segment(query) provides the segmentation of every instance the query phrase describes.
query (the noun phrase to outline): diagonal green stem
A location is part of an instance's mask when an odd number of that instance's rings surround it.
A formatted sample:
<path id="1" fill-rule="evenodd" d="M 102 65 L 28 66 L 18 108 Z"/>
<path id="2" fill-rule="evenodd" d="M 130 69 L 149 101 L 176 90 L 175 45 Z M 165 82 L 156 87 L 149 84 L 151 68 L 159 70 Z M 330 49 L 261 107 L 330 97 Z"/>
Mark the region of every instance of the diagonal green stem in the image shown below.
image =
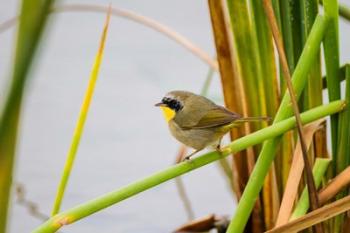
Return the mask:
<path id="1" fill-rule="evenodd" d="M 259 156 L 255 167 L 236 210 L 236 213 L 228 229 L 228 233 L 242 233 L 247 222 L 255 201 L 258 196 L 263 184 L 265 177 L 269 170 L 270 166 L 273 161 L 279 140 L 280 139 L 276 138 L 265 142 Z M 293 85 L 297 100 L 299 98 L 307 80 L 308 73 L 319 51 L 320 44 L 327 26 L 328 20 L 319 14 L 316 19 L 299 60 L 292 77 Z M 274 123 L 281 121 L 292 114 L 292 110 L 290 102 L 290 97 L 288 93 L 285 94 L 275 118 Z"/>
<path id="2" fill-rule="evenodd" d="M 222 153 L 214 152 L 210 152 L 203 155 L 192 160 L 175 165 L 166 169 L 116 190 L 63 212 L 53 217 L 33 231 L 33 233 L 44 233 L 55 232 L 64 225 L 68 225 L 92 214 L 110 206 L 169 180 L 198 168 L 229 155 L 245 149 L 251 146 L 261 143 L 266 140 L 276 137 L 295 127 L 295 117 L 291 117 L 287 119 L 238 139 L 234 141 L 224 148 Z M 317 107 L 301 114 L 302 123 L 305 124 L 335 113 L 341 111 L 345 106 L 345 102 L 339 100 L 326 105 Z"/>

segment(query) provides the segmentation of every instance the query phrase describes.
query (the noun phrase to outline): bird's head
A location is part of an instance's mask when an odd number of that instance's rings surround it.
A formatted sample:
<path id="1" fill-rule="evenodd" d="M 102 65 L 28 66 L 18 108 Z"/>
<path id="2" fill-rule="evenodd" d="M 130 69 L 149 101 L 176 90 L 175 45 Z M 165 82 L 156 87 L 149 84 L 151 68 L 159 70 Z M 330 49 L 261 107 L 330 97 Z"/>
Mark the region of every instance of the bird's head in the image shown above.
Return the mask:
<path id="1" fill-rule="evenodd" d="M 183 91 L 172 91 L 168 93 L 162 98 L 162 99 L 160 103 L 155 104 L 155 106 L 157 106 L 161 108 L 163 112 L 165 118 L 167 122 L 168 122 L 174 118 L 176 114 L 182 110 L 186 102 L 187 98 L 194 94 L 189 92 Z"/>

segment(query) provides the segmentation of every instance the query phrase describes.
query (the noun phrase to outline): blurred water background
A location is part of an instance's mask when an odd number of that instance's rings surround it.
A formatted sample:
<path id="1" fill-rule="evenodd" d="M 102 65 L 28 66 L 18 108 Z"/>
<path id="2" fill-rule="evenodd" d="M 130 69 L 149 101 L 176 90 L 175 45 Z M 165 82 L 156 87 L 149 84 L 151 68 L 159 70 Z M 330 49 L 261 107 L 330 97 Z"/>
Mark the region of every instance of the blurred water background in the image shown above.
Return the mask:
<path id="1" fill-rule="evenodd" d="M 168 166 L 173 163 L 179 144 L 170 136 L 166 125 L 159 110 L 153 106 L 166 92 L 176 89 L 184 89 L 198 93 L 205 79 L 208 69 L 207 65 L 171 40 L 148 28 L 122 18 L 112 17 L 104 57 L 94 97 L 62 208 L 63 210 L 120 187 Z M 39 204 L 41 211 L 50 213 L 63 166 L 87 83 L 91 66 L 97 49 L 105 15 L 93 13 L 74 13 L 53 14 L 46 31 L 46 35 L 31 73 L 32 78 L 29 89 L 25 97 L 14 180 L 25 185 L 27 193 L 27 198 Z M 159 233 L 169 232 L 186 221 L 186 214 L 177 192 L 174 182 L 170 181 L 62 229 L 62 232 L 82 232 L 86 233 L 107 232 L 119 233 L 126 232 Z M 212 56 L 215 52 L 211 32 L 210 21 L 206 1 L 166 0 L 131 1 L 125 0 L 104 1 L 90 0 L 83 3 L 96 3 L 124 8 L 152 18 L 174 29 L 188 38 Z M 197 218 L 211 213 L 232 215 L 235 204 L 226 182 L 215 163 L 186 175 L 183 179 Z M 4 91 L 10 71 L 15 39 L 15 28 L 0 34 L 0 98 L 4 98 Z M 29 215 L 26 209 L 13 202 L 11 212 L 10 233 L 29 232 L 42 222 Z M 350 60 L 350 40 L 349 25 L 341 21 L 341 63 Z M 17 1 L 0 0 L 0 23 L 15 15 L 19 6 Z M 215 75 L 209 97 L 220 101 L 221 89 L 218 76 Z M 61 3 L 82 3 L 82 1 L 57 1 Z"/>

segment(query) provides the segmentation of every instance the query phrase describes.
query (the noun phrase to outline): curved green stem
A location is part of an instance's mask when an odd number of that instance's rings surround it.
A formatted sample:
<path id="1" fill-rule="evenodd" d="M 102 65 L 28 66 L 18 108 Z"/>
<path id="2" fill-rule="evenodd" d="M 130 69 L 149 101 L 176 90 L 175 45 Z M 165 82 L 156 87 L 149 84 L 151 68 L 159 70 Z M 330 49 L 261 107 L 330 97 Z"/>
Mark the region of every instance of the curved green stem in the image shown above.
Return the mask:
<path id="1" fill-rule="evenodd" d="M 33 233 L 44 233 L 55 232 L 64 225 L 68 225 L 92 214 L 110 206 L 169 180 L 198 168 L 229 155 L 229 154 L 238 152 L 251 146 L 261 143 L 266 140 L 276 137 L 295 127 L 295 118 L 292 117 L 238 139 L 229 144 L 228 146 L 224 147 L 222 153 L 215 152 L 210 152 L 203 155 L 192 160 L 180 163 L 135 182 L 119 189 L 106 194 L 56 215 L 34 230 Z M 340 111 L 345 107 L 345 102 L 339 100 L 326 105 L 314 108 L 301 114 L 302 123 L 305 124 L 335 113 Z"/>

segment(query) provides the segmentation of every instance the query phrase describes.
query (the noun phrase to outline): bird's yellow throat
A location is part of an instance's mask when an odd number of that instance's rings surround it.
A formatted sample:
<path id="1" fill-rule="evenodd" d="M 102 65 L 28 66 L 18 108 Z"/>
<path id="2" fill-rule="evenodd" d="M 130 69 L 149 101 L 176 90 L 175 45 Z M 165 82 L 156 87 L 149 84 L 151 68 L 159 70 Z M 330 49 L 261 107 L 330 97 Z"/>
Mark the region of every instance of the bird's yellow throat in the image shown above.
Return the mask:
<path id="1" fill-rule="evenodd" d="M 166 121 L 168 122 L 172 119 L 173 119 L 175 115 L 175 111 L 167 107 L 163 106 L 159 107 L 162 109 L 163 114 Z"/>

